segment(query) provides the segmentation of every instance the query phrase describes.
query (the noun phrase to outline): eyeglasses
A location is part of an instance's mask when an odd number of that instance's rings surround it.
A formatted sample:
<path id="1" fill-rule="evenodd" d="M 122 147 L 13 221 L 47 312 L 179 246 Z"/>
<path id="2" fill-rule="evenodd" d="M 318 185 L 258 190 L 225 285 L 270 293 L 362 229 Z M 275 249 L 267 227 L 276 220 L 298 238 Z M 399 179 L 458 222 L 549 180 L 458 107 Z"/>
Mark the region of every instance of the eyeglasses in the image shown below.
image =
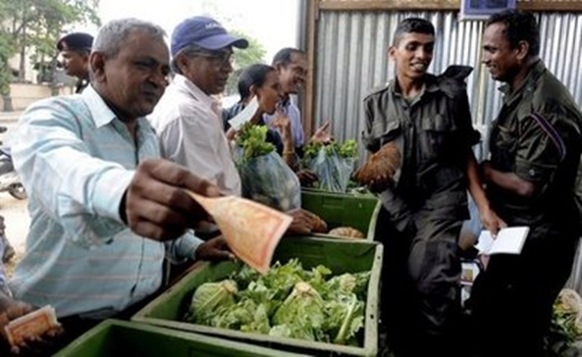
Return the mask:
<path id="1" fill-rule="evenodd" d="M 216 52 L 196 52 L 195 55 L 197 56 L 209 58 L 212 61 L 219 67 L 225 67 L 228 65 L 232 65 L 234 60 L 233 52 L 229 51 L 218 51 Z"/>

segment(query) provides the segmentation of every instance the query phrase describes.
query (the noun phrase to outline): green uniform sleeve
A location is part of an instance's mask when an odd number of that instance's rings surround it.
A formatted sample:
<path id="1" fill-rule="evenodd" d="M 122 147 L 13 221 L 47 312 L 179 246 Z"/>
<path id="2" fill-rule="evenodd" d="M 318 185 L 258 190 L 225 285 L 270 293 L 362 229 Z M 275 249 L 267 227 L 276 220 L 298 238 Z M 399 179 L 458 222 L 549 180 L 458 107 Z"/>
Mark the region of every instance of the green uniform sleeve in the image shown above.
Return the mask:
<path id="1" fill-rule="evenodd" d="M 517 144 L 515 165 L 514 172 L 521 178 L 530 182 L 547 184 L 552 180 L 554 173 L 558 167 L 560 162 L 565 158 L 566 152 L 566 148 L 561 134 L 558 132 L 556 123 L 559 119 L 557 115 L 551 115 L 539 113 L 533 113 L 519 121 L 519 129 L 520 133 Z"/>

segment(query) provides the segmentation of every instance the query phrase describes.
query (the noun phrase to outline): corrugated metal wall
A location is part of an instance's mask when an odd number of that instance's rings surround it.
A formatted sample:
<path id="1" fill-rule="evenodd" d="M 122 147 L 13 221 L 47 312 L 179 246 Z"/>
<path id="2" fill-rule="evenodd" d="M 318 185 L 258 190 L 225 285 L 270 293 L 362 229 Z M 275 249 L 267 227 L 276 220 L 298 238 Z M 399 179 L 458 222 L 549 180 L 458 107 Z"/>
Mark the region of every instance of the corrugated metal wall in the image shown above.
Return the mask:
<path id="1" fill-rule="evenodd" d="M 397 23 L 406 17 L 415 16 L 426 18 L 435 24 L 437 31 L 435 52 L 430 70 L 438 74 L 451 64 L 464 64 L 476 68 L 468 81 L 469 95 L 475 125 L 486 138 L 488 125 L 500 109 L 501 97 L 497 88 L 500 84 L 492 81 L 485 67 L 480 64 L 481 37 L 484 23 L 480 21 L 457 21 L 457 12 L 335 11 L 321 11 L 317 26 L 317 43 L 315 73 L 315 94 L 314 119 L 317 127 L 327 119 L 331 119 L 333 134 L 340 141 L 352 138 L 359 139 L 364 126 L 362 99 L 369 90 L 385 83 L 394 72 L 394 64 L 388 61 L 387 50 Z M 541 29 L 541 57 L 549 68 L 571 91 L 578 103 L 582 105 L 582 70 L 581 57 L 582 14 L 562 13 L 544 13 L 538 15 Z M 582 257 L 578 254 L 570 285 L 582 293 Z M 478 150 L 478 155 L 482 156 L 487 153 L 486 139 Z M 360 157 L 364 158 L 365 150 L 360 145 Z"/>

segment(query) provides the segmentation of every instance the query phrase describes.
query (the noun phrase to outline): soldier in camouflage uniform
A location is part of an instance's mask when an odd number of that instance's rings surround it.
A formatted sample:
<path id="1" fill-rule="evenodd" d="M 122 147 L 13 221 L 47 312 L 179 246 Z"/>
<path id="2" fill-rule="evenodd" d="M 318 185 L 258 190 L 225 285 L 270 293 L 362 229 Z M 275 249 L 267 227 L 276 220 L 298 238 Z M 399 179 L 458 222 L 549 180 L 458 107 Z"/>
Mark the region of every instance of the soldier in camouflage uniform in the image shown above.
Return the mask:
<path id="1" fill-rule="evenodd" d="M 522 225 L 530 227 L 530 232 L 520 255 L 491 255 L 486 271 L 479 275 L 473 287 L 471 302 L 478 336 L 481 341 L 497 341 L 489 344 L 479 344 L 480 356 L 542 356 L 543 335 L 547 330 L 551 319 L 552 305 L 560 290 L 569 277 L 579 235 L 577 213 L 574 200 L 574 184 L 580 157 L 580 133 L 579 126 L 582 116 L 575 101 L 564 86 L 545 66 L 539 58 L 540 34 L 534 15 L 512 10 L 493 15 L 487 22 L 483 38 L 483 62 L 489 68 L 492 78 L 506 83 L 501 89 L 505 94 L 502 108 L 491 129 L 490 142 L 490 160 L 483 163 L 483 172 L 487 187 L 487 196 L 496 212 L 511 226 Z"/>
<path id="2" fill-rule="evenodd" d="M 479 208 L 483 223 L 495 232 L 501 223 L 488 204 L 478 176 L 478 166 L 471 148 L 480 139 L 478 131 L 473 130 L 465 81 L 472 69 L 464 66 L 452 66 L 437 77 L 426 72 L 432 58 L 434 42 L 434 26 L 424 19 L 411 18 L 403 21 L 398 25 L 389 54 L 391 59 L 395 61 L 396 77 L 385 86 L 372 92 L 364 100 L 367 127 L 362 136 L 368 149 L 374 153 L 387 143 L 396 142 L 402 155 L 402 164 L 398 180 L 380 195 L 384 208 L 380 220 L 382 235 L 380 239 L 385 245 L 385 263 L 383 276 L 382 319 L 388 330 L 389 344 L 397 354 L 414 356 L 431 355 L 454 356 L 458 345 L 455 334 L 460 313 L 460 266 L 458 239 L 463 220 L 469 218 L 467 206 L 467 189 L 469 188 Z"/>

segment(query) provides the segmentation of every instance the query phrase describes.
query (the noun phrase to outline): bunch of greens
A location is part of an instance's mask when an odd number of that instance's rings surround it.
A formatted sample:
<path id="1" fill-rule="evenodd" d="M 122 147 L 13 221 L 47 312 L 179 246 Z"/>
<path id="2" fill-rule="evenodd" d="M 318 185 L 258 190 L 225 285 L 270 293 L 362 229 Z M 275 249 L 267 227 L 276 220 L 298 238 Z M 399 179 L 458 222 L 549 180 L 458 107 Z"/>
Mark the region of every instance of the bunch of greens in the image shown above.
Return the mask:
<path id="1" fill-rule="evenodd" d="M 342 144 L 337 143 L 339 142 L 333 141 L 328 144 L 324 144 L 320 142 L 311 142 L 306 145 L 304 151 L 304 158 L 306 161 L 314 159 L 322 149 L 328 157 L 336 154 L 342 158 L 355 158 L 357 155 L 357 144 L 355 140 L 347 140 Z"/>
<path id="2" fill-rule="evenodd" d="M 553 313 L 550 327 L 544 339 L 545 356 L 564 356 L 568 355 L 568 351 L 572 348 L 573 343 L 582 336 L 582 298 L 574 291 L 570 289 L 563 289 L 560 293 L 553 306 Z"/>
<path id="3" fill-rule="evenodd" d="M 226 280 L 216 283 L 206 283 L 200 286 L 193 295 L 192 302 L 186 320 L 194 323 L 249 332 L 255 332 L 274 336 L 287 337 L 341 344 L 358 345 L 358 334 L 364 325 L 364 314 L 366 294 L 370 273 L 364 272 L 330 277 L 332 273 L 327 267 L 320 265 L 310 270 L 304 270 L 298 259 L 293 259 L 283 265 L 277 262 L 264 277 L 246 266 Z"/>
<path id="4" fill-rule="evenodd" d="M 247 123 L 242 126 L 237 135 L 236 144 L 243 149 L 243 157 L 247 160 L 251 158 L 258 157 L 269 153 L 275 150 L 275 147 L 272 143 L 266 142 L 266 138 L 268 130 L 267 126 L 263 125 L 254 125 L 250 123 Z"/>

